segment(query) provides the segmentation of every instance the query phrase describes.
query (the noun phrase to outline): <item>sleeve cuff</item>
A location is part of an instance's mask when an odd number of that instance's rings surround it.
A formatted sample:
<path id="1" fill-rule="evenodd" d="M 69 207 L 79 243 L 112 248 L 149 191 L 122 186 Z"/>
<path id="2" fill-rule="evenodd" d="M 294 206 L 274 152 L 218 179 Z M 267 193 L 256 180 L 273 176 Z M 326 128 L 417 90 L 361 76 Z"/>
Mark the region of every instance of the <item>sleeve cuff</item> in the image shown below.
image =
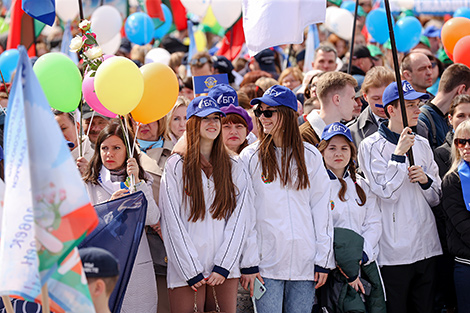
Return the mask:
<path id="1" fill-rule="evenodd" d="M 324 273 L 328 274 L 330 271 L 329 269 L 321 267 L 322 266 L 315 265 L 314 271 L 317 272 Z"/>
<path id="2" fill-rule="evenodd" d="M 369 259 L 366 253 L 363 251 L 362 259 L 362 263 L 363 265 L 367 263 L 369 260 Z"/>
<path id="3" fill-rule="evenodd" d="M 257 266 L 252 266 L 254 267 L 246 268 L 242 268 L 241 270 L 241 274 L 242 274 L 246 275 L 259 273 L 259 267 Z"/>
<path id="4" fill-rule="evenodd" d="M 426 175 L 428 178 L 428 182 L 425 184 L 423 184 L 419 183 L 419 184 L 423 190 L 426 190 L 430 188 L 433 182 L 433 180 L 427 175 Z"/>
<path id="5" fill-rule="evenodd" d="M 202 273 L 201 273 L 187 281 L 188 285 L 191 286 L 192 286 L 200 281 L 204 279 L 204 277 Z"/>
<path id="6" fill-rule="evenodd" d="M 356 275 L 347 279 L 348 283 L 350 283 L 356 280 L 358 276 L 359 275 Z"/>
<path id="7" fill-rule="evenodd" d="M 406 160 L 406 156 L 402 155 L 404 156 L 400 155 L 392 154 L 391 160 L 394 161 L 401 163 L 405 163 Z"/>
<path id="8" fill-rule="evenodd" d="M 213 268 L 213 272 L 215 272 L 225 277 L 226 278 L 228 277 L 229 273 L 230 272 L 226 269 L 222 267 L 215 265 Z"/>

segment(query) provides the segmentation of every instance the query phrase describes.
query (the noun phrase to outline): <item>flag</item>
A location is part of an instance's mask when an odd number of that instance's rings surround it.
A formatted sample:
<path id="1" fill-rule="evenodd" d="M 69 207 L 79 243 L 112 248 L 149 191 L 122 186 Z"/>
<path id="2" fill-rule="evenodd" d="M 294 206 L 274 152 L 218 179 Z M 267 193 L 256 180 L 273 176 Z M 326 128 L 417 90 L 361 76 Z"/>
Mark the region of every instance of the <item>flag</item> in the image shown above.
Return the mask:
<path id="1" fill-rule="evenodd" d="M 95 230 L 80 244 L 80 248 L 87 247 L 97 247 L 102 248 L 110 252 L 118 259 L 120 272 L 119 279 L 113 292 L 110 297 L 109 304 L 111 312 L 116 313 L 120 313 L 122 303 L 137 253 L 144 228 L 147 206 L 147 200 L 142 192 L 138 192 L 121 198 L 94 206 L 99 217 L 99 224 Z"/>
<path id="2" fill-rule="evenodd" d="M 283 44 L 300 44 L 303 40 L 303 31 L 309 25 L 319 23 L 324 21 L 326 13 L 326 0 L 291 0 L 287 1 L 271 0 L 243 0 L 243 25 L 247 47 L 251 56 L 256 54 L 264 49 Z"/>
<path id="3" fill-rule="evenodd" d="M 55 0 L 22 0 L 22 7 L 23 11 L 33 18 L 42 22 L 50 26 L 53 25 L 56 17 L 55 8 Z"/>
<path id="4" fill-rule="evenodd" d="M 35 45 L 35 28 L 34 19 L 30 16 L 25 13 L 22 8 L 22 0 L 13 0 L 11 7 L 10 26 L 7 43 L 7 49 L 16 49 L 20 45 L 25 46 L 28 51 L 29 56 L 36 56 Z"/>
<path id="5" fill-rule="evenodd" d="M 80 258 L 74 258 L 76 247 L 98 223 L 97 215 L 89 199 L 77 168 L 60 129 L 54 118 L 47 100 L 35 75 L 24 47 L 19 46 L 20 55 L 17 70 L 10 94 L 9 109 L 5 129 L 5 193 L 0 244 L 0 295 L 17 295 L 31 302 L 39 298 L 41 287 L 46 282 L 52 286 L 51 299 L 55 302 L 58 298 L 69 312 L 95 312 L 87 287 L 82 278 Z M 69 270 L 76 271 L 79 285 L 67 289 L 59 290 L 62 294 L 56 295 L 54 285 L 58 280 L 58 274 L 64 276 L 71 274 Z M 68 281 L 61 286 L 69 285 Z"/>
<path id="6" fill-rule="evenodd" d="M 222 55 L 231 61 L 235 60 L 239 56 L 243 46 L 245 42 L 245 34 L 243 30 L 243 22 L 241 17 L 233 26 L 230 30 L 226 32 L 225 36 L 222 41 L 222 44 L 219 50 L 218 49 L 217 55 Z"/>
<path id="7" fill-rule="evenodd" d="M 70 21 L 68 21 L 64 29 L 64 31 L 61 44 L 61 50 L 60 52 L 65 54 L 76 64 L 80 63 L 79 62 L 78 57 L 76 52 L 72 52 L 69 47 L 72 39 L 71 26 L 71 25 Z"/>
<path id="8" fill-rule="evenodd" d="M 172 12 L 173 18 L 173 22 L 175 25 L 177 30 L 180 31 L 185 30 L 187 27 L 186 9 L 185 8 L 181 2 L 181 0 L 169 0 L 170 2 L 170 7 Z"/>
<path id="9" fill-rule="evenodd" d="M 161 0 L 146 0 L 146 2 L 147 14 L 152 18 L 157 18 L 162 21 L 165 21 L 165 19 L 163 11 L 161 7 Z"/>
<path id="10" fill-rule="evenodd" d="M 315 50 L 319 47 L 320 43 L 319 35 L 317 25 L 313 24 L 309 26 L 306 42 L 305 54 L 303 72 L 305 73 L 311 70 L 312 70 L 312 63 L 314 59 L 315 55 Z"/>

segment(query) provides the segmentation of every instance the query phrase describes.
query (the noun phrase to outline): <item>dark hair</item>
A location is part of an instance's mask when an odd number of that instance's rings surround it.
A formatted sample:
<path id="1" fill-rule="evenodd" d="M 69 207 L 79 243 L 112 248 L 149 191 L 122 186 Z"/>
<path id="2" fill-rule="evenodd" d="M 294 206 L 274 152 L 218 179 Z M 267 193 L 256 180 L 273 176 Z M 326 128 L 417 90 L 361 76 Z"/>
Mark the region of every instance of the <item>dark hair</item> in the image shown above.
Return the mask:
<path id="1" fill-rule="evenodd" d="M 438 90 L 439 92 L 450 93 L 454 89 L 460 85 L 464 84 L 467 91 L 470 86 L 470 68 L 463 64 L 453 64 L 444 70 L 440 80 Z"/>
<path id="2" fill-rule="evenodd" d="M 95 147 L 94 153 L 89 163 L 84 176 L 83 179 L 86 183 L 91 183 L 95 185 L 99 185 L 98 179 L 101 168 L 103 165 L 101 158 L 101 144 L 107 139 L 112 136 L 116 136 L 122 140 L 124 144 L 125 142 L 124 137 L 125 135 L 122 128 L 120 122 L 114 121 L 107 126 L 102 130 L 98 136 Z M 139 179 L 145 180 L 145 172 L 140 163 L 137 151 L 134 151 L 133 158 L 135 158 L 139 169 Z M 134 134 L 132 130 L 128 128 L 129 138 L 134 138 Z"/>
<path id="3" fill-rule="evenodd" d="M 461 104 L 464 103 L 470 103 L 470 95 L 464 94 L 460 94 L 462 95 L 457 95 L 457 96 L 453 98 L 449 111 L 449 115 L 453 116 L 455 112 L 456 107 Z"/>
<path id="4" fill-rule="evenodd" d="M 315 78 L 319 78 L 326 72 L 319 72 L 311 77 L 304 91 L 305 100 L 306 99 L 308 99 L 312 97 L 310 90 L 313 84 L 313 79 Z"/>
<path id="5" fill-rule="evenodd" d="M 56 109 L 52 109 L 52 111 L 55 117 L 56 116 L 65 115 L 69 118 L 73 125 L 75 125 L 75 120 L 73 116 L 70 112 L 63 112 Z"/>
<path id="6" fill-rule="evenodd" d="M 230 113 L 232 114 L 227 114 L 225 118 L 224 116 L 221 123 L 222 125 L 231 123 L 232 124 L 242 124 L 246 129 L 247 135 L 249 132 L 247 123 L 243 117 L 238 114 Z M 247 146 L 248 146 L 248 141 L 246 138 L 235 153 L 240 154 L 243 149 Z"/>

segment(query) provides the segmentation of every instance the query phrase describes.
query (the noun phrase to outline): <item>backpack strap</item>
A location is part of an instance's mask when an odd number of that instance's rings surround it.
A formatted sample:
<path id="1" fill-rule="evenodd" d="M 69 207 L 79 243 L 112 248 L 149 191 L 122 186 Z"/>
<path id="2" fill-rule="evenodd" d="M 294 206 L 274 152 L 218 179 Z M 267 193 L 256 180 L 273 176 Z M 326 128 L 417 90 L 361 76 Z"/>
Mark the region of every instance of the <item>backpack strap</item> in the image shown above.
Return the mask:
<path id="1" fill-rule="evenodd" d="M 431 146 L 435 148 L 435 147 L 439 146 L 437 144 L 437 132 L 435 123 L 430 112 L 427 108 L 423 107 L 421 107 L 420 110 L 426 117 L 429 121 L 431 125 L 431 129 L 428 131 L 431 131 L 432 139 Z"/>

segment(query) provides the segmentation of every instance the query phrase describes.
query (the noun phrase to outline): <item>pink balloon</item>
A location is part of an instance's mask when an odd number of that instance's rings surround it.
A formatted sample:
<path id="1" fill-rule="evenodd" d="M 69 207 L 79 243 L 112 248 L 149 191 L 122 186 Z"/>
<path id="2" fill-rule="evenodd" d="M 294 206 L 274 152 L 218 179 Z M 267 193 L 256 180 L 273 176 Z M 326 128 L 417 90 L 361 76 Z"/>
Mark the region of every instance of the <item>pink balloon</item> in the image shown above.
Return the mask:
<path id="1" fill-rule="evenodd" d="M 87 73 L 85 77 L 82 84 L 82 90 L 84 98 L 88 105 L 98 113 L 104 116 L 112 118 L 116 118 L 117 116 L 116 114 L 110 111 L 103 106 L 96 95 L 94 88 L 94 77 L 90 77 L 91 73 Z"/>
<path id="2" fill-rule="evenodd" d="M 104 54 L 103 57 L 103 62 L 110 58 L 115 57 L 115 55 Z"/>

